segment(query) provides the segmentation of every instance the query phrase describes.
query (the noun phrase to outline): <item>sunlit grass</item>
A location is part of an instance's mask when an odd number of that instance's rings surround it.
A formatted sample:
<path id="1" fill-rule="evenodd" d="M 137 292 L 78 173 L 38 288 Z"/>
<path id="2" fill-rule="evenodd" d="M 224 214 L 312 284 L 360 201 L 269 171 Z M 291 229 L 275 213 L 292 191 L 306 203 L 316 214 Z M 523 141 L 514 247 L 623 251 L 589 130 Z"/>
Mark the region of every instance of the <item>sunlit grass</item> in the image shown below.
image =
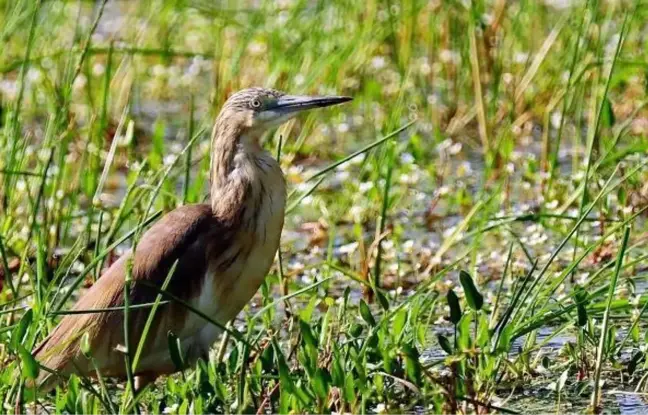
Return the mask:
<path id="1" fill-rule="evenodd" d="M 618 406 L 615 393 L 645 392 L 648 373 L 645 369 L 645 211 L 648 207 L 646 52 L 643 26 L 648 9 L 632 2 L 561 2 L 299 1 L 225 2 L 216 7 L 209 1 L 96 3 L 21 0 L 0 2 L 0 196 L 0 395 L 5 411 L 95 412 L 140 411 L 147 413 L 274 412 L 565 412 Z M 132 399 L 127 380 L 72 378 L 55 393 L 34 399 L 27 382 L 39 369 L 29 351 L 43 338 L 78 297 L 116 257 L 134 244 L 150 223 L 179 205 L 208 200 L 209 132 L 215 114 L 230 92 L 256 84 L 298 93 L 353 95 L 350 105 L 307 115 L 269 134 L 263 145 L 279 158 L 290 186 L 285 230 L 278 259 L 255 299 L 235 320 L 208 360 L 160 381 Z M 129 349 L 129 368 L 141 358 L 136 344 Z M 162 291 L 152 309 L 174 298 Z"/>

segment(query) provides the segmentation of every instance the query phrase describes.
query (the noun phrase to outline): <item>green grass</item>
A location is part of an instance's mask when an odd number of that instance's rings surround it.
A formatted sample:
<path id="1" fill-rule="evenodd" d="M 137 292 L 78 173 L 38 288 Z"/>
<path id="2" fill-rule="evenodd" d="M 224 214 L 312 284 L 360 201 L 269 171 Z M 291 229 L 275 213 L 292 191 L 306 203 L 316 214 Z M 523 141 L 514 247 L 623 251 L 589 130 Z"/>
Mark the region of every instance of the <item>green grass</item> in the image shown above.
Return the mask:
<path id="1" fill-rule="evenodd" d="M 535 1 L 297 1 L 226 2 L 192 1 L 74 2 L 0 1 L 0 327 L 0 401 L 8 411 L 186 413 L 239 412 L 521 412 L 626 410 L 617 397 L 646 392 L 646 229 L 648 150 L 648 50 L 643 27 L 648 15 L 645 1 L 573 1 L 563 8 Z M 268 134 L 263 145 L 279 158 L 290 187 L 285 230 L 277 260 L 259 293 L 230 326 L 208 360 L 186 368 L 172 334 L 168 343 L 181 373 L 164 378 L 133 398 L 131 380 L 73 377 L 53 393 L 37 398 L 26 384 L 40 369 L 29 352 L 116 257 L 134 244 L 152 222 L 179 205 L 207 200 L 209 173 L 209 132 L 218 109 L 231 92 L 255 84 L 298 93 L 352 95 L 354 102 L 304 116 Z M 150 307 L 151 319 L 160 304 L 180 300 L 161 289 L 155 303 L 123 307 Z M 141 346 L 131 344 L 124 361 L 130 372 L 141 358 Z"/>

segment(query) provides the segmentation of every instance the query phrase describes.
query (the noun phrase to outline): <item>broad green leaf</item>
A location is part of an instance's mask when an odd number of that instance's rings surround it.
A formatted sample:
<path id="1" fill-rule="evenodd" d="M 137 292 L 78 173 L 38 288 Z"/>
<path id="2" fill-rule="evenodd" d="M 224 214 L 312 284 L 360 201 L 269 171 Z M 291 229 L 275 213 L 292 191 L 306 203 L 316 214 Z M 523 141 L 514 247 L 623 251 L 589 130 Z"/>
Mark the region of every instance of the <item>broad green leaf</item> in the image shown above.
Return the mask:
<path id="1" fill-rule="evenodd" d="M 231 351 L 228 358 L 227 363 L 227 369 L 229 374 L 235 374 L 237 366 L 239 359 L 239 349 L 238 347 L 234 347 Z"/>
<path id="2" fill-rule="evenodd" d="M 290 375 L 290 371 L 283 355 L 279 350 L 276 354 L 277 356 L 277 363 L 279 375 L 279 378 L 282 390 L 290 394 L 294 389 L 294 383 Z"/>
<path id="3" fill-rule="evenodd" d="M 312 296 L 309 301 L 307 305 L 304 307 L 302 309 L 299 313 L 299 317 L 303 320 L 307 322 L 311 322 L 313 312 L 315 308 L 319 301 L 319 297 L 315 296 Z"/>
<path id="4" fill-rule="evenodd" d="M 486 347 L 489 343 L 491 339 L 491 332 L 489 328 L 489 323 L 488 319 L 485 314 L 481 313 L 478 318 L 478 325 L 476 343 L 479 347 Z"/>
<path id="5" fill-rule="evenodd" d="M 416 385 L 421 385 L 421 380 L 422 368 L 419 359 L 419 354 L 415 346 L 411 345 L 403 345 L 402 349 L 404 356 L 406 373 L 408 378 Z"/>
<path id="6" fill-rule="evenodd" d="M 378 396 L 382 396 L 384 393 L 384 386 L 385 388 L 384 381 L 384 376 L 380 375 L 381 374 L 377 374 L 373 376 L 373 384 L 375 388 L 376 392 Z"/>
<path id="7" fill-rule="evenodd" d="M 331 377 L 327 370 L 319 367 L 315 373 L 312 379 L 312 383 L 313 391 L 322 399 L 326 399 L 328 395 L 331 381 Z"/>
<path id="8" fill-rule="evenodd" d="M 374 334 L 369 335 L 366 340 L 367 346 L 369 348 L 375 348 L 378 346 L 379 340 L 378 336 L 376 333 L 372 333 Z"/>
<path id="9" fill-rule="evenodd" d="M 334 317 L 334 308 L 329 304 L 327 311 L 324 316 L 321 327 L 318 344 L 322 344 L 322 345 L 326 344 L 327 337 L 329 332 L 329 323 Z"/>
<path id="10" fill-rule="evenodd" d="M 386 311 L 390 310 L 389 309 L 389 301 L 387 297 L 381 292 L 376 290 L 376 297 L 382 308 Z"/>
<path id="11" fill-rule="evenodd" d="M 37 362 L 33 356 L 22 344 L 17 344 L 17 350 L 22 362 L 22 373 L 24 377 L 30 380 L 37 380 L 40 368 Z"/>
<path id="12" fill-rule="evenodd" d="M 391 355 L 391 351 L 389 351 L 385 349 L 381 349 L 383 367 L 386 373 L 394 373 L 396 368 L 398 367 L 398 364 L 395 359 Z"/>
<path id="13" fill-rule="evenodd" d="M 615 117 L 612 104 L 610 100 L 606 96 L 603 103 L 603 111 L 601 116 L 601 120 L 602 126 L 606 128 L 610 128 L 614 126 L 615 122 Z"/>
<path id="14" fill-rule="evenodd" d="M 352 338 L 356 338 L 360 336 L 362 333 L 364 329 L 362 325 L 356 323 L 352 325 L 349 331 L 349 335 L 350 334 Z"/>
<path id="15" fill-rule="evenodd" d="M 460 350 L 467 350 L 472 347 L 472 343 L 471 339 L 473 318 L 474 314 L 468 313 L 463 315 L 457 327 L 457 331 L 458 335 L 457 340 L 457 345 Z"/>
<path id="16" fill-rule="evenodd" d="M 450 342 L 446 336 L 439 334 L 438 333 L 437 337 L 439 345 L 443 351 L 445 351 L 447 354 L 452 355 L 453 353 L 453 349 Z"/>
<path id="17" fill-rule="evenodd" d="M 13 331 L 12 336 L 12 346 L 14 349 L 18 349 L 18 346 L 22 344 L 30 326 L 33 319 L 33 313 L 32 309 L 28 309 L 25 313 L 21 318 L 18 324 Z"/>
<path id="18" fill-rule="evenodd" d="M 344 379 L 345 373 L 341 362 L 342 356 L 338 352 L 334 352 L 331 367 L 331 371 L 332 383 L 336 386 L 342 388 L 344 385 Z"/>
<path id="19" fill-rule="evenodd" d="M 306 346 L 306 348 L 300 348 L 297 353 L 297 359 L 302 367 L 306 372 L 308 376 L 313 376 L 314 373 L 317 367 L 317 354 L 305 349 L 311 349 L 310 346 Z"/>
<path id="20" fill-rule="evenodd" d="M 450 320 L 454 325 L 458 324 L 461 318 L 462 313 L 458 298 L 453 290 L 449 290 L 447 294 L 447 299 L 448 305 L 450 309 Z"/>
<path id="21" fill-rule="evenodd" d="M 426 343 L 427 335 L 427 325 L 419 324 L 416 330 L 416 336 L 419 343 L 420 344 L 424 344 Z"/>
<path id="22" fill-rule="evenodd" d="M 344 397 L 347 403 L 351 404 L 354 403 L 356 395 L 355 384 L 354 378 L 352 373 L 347 373 L 344 384 Z"/>
<path id="23" fill-rule="evenodd" d="M 296 397 L 297 397 L 301 404 L 305 406 L 310 404 L 313 400 L 314 399 L 305 386 L 303 386 L 301 380 L 300 380 L 296 383 L 294 391 L 293 392 Z"/>
<path id="24" fill-rule="evenodd" d="M 302 320 L 300 320 L 300 328 L 302 336 L 306 344 L 311 347 L 317 350 L 318 344 L 317 340 L 314 336 L 311 329 L 310 325 L 306 322 Z"/>
<path id="25" fill-rule="evenodd" d="M 364 300 L 361 299 L 360 302 L 359 310 L 362 317 L 365 321 L 368 324 L 373 327 L 376 326 L 376 321 L 373 316 L 371 312 L 369 307 Z"/>
<path id="26" fill-rule="evenodd" d="M 407 309 L 403 309 L 398 311 L 394 317 L 392 324 L 392 333 L 395 339 L 399 339 L 405 327 L 407 320 L 408 313 Z"/>
<path id="27" fill-rule="evenodd" d="M 512 338 L 513 330 L 513 326 L 507 324 L 502 330 L 500 336 L 499 341 L 496 347 L 497 352 L 502 353 L 508 353 L 510 348 Z"/>
<path id="28" fill-rule="evenodd" d="M 627 192 L 626 187 L 622 185 L 623 186 L 620 186 L 617 192 L 617 198 L 620 206 L 625 206 L 627 203 Z"/>
<path id="29" fill-rule="evenodd" d="M 268 345 L 263 351 L 261 355 L 262 366 L 264 371 L 267 373 L 271 373 L 275 370 L 274 363 L 274 348 Z"/>
<path id="30" fill-rule="evenodd" d="M 460 281 L 465 293 L 466 300 L 470 308 L 474 310 L 480 310 L 483 305 L 483 296 L 479 292 L 474 284 L 473 278 L 466 272 L 462 270 L 460 273 Z"/>

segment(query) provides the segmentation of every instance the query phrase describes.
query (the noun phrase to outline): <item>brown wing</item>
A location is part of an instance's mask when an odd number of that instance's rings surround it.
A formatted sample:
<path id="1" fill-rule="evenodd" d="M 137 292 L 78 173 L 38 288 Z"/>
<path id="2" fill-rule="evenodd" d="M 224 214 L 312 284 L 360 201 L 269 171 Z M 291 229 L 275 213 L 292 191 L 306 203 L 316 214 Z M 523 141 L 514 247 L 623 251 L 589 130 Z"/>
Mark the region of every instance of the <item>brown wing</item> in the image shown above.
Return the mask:
<path id="1" fill-rule="evenodd" d="M 129 297 L 131 305 L 154 302 L 158 291 L 139 282 L 144 281 L 161 287 L 173 265 L 177 262 L 168 290 L 187 301 L 201 288 L 207 267 L 207 253 L 213 250 L 221 250 L 226 246 L 229 232 L 213 216 L 209 205 L 201 204 L 181 207 L 167 214 L 144 234 L 137 246 L 132 269 L 133 287 Z M 124 374 L 124 364 L 123 355 L 114 349 L 119 345 L 124 345 L 123 310 L 103 313 L 66 315 L 52 332 L 34 351 L 35 357 L 43 365 L 66 375 L 74 372 L 92 375 L 93 367 L 80 351 L 80 339 L 88 332 L 93 357 L 103 374 L 110 376 L 120 376 Z M 79 300 L 74 307 L 75 310 L 98 309 L 123 306 L 124 283 L 130 252 L 115 262 Z M 177 304 L 164 304 L 159 307 L 155 319 L 147 337 L 145 352 L 158 348 L 162 337 L 166 348 L 166 330 L 181 331 L 188 310 Z M 150 312 L 150 308 L 132 309 L 129 320 L 130 349 L 134 351 L 139 342 L 139 337 Z M 41 387 L 46 390 L 54 386 L 58 379 L 50 376 Z"/>

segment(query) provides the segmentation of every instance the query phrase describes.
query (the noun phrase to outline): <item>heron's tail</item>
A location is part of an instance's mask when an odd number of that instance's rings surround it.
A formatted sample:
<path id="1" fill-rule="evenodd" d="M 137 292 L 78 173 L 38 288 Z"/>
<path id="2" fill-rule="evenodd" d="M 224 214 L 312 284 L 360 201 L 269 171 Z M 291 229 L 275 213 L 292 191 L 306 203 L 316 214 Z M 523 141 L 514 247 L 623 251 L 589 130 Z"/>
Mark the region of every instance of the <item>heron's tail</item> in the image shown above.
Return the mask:
<path id="1" fill-rule="evenodd" d="M 69 333 L 59 325 L 31 352 L 40 365 L 41 369 L 38 377 L 30 386 L 32 387 L 37 386 L 40 393 L 47 393 L 68 377 L 72 373 L 72 369 L 80 354 L 80 338 L 83 333 Z"/>

